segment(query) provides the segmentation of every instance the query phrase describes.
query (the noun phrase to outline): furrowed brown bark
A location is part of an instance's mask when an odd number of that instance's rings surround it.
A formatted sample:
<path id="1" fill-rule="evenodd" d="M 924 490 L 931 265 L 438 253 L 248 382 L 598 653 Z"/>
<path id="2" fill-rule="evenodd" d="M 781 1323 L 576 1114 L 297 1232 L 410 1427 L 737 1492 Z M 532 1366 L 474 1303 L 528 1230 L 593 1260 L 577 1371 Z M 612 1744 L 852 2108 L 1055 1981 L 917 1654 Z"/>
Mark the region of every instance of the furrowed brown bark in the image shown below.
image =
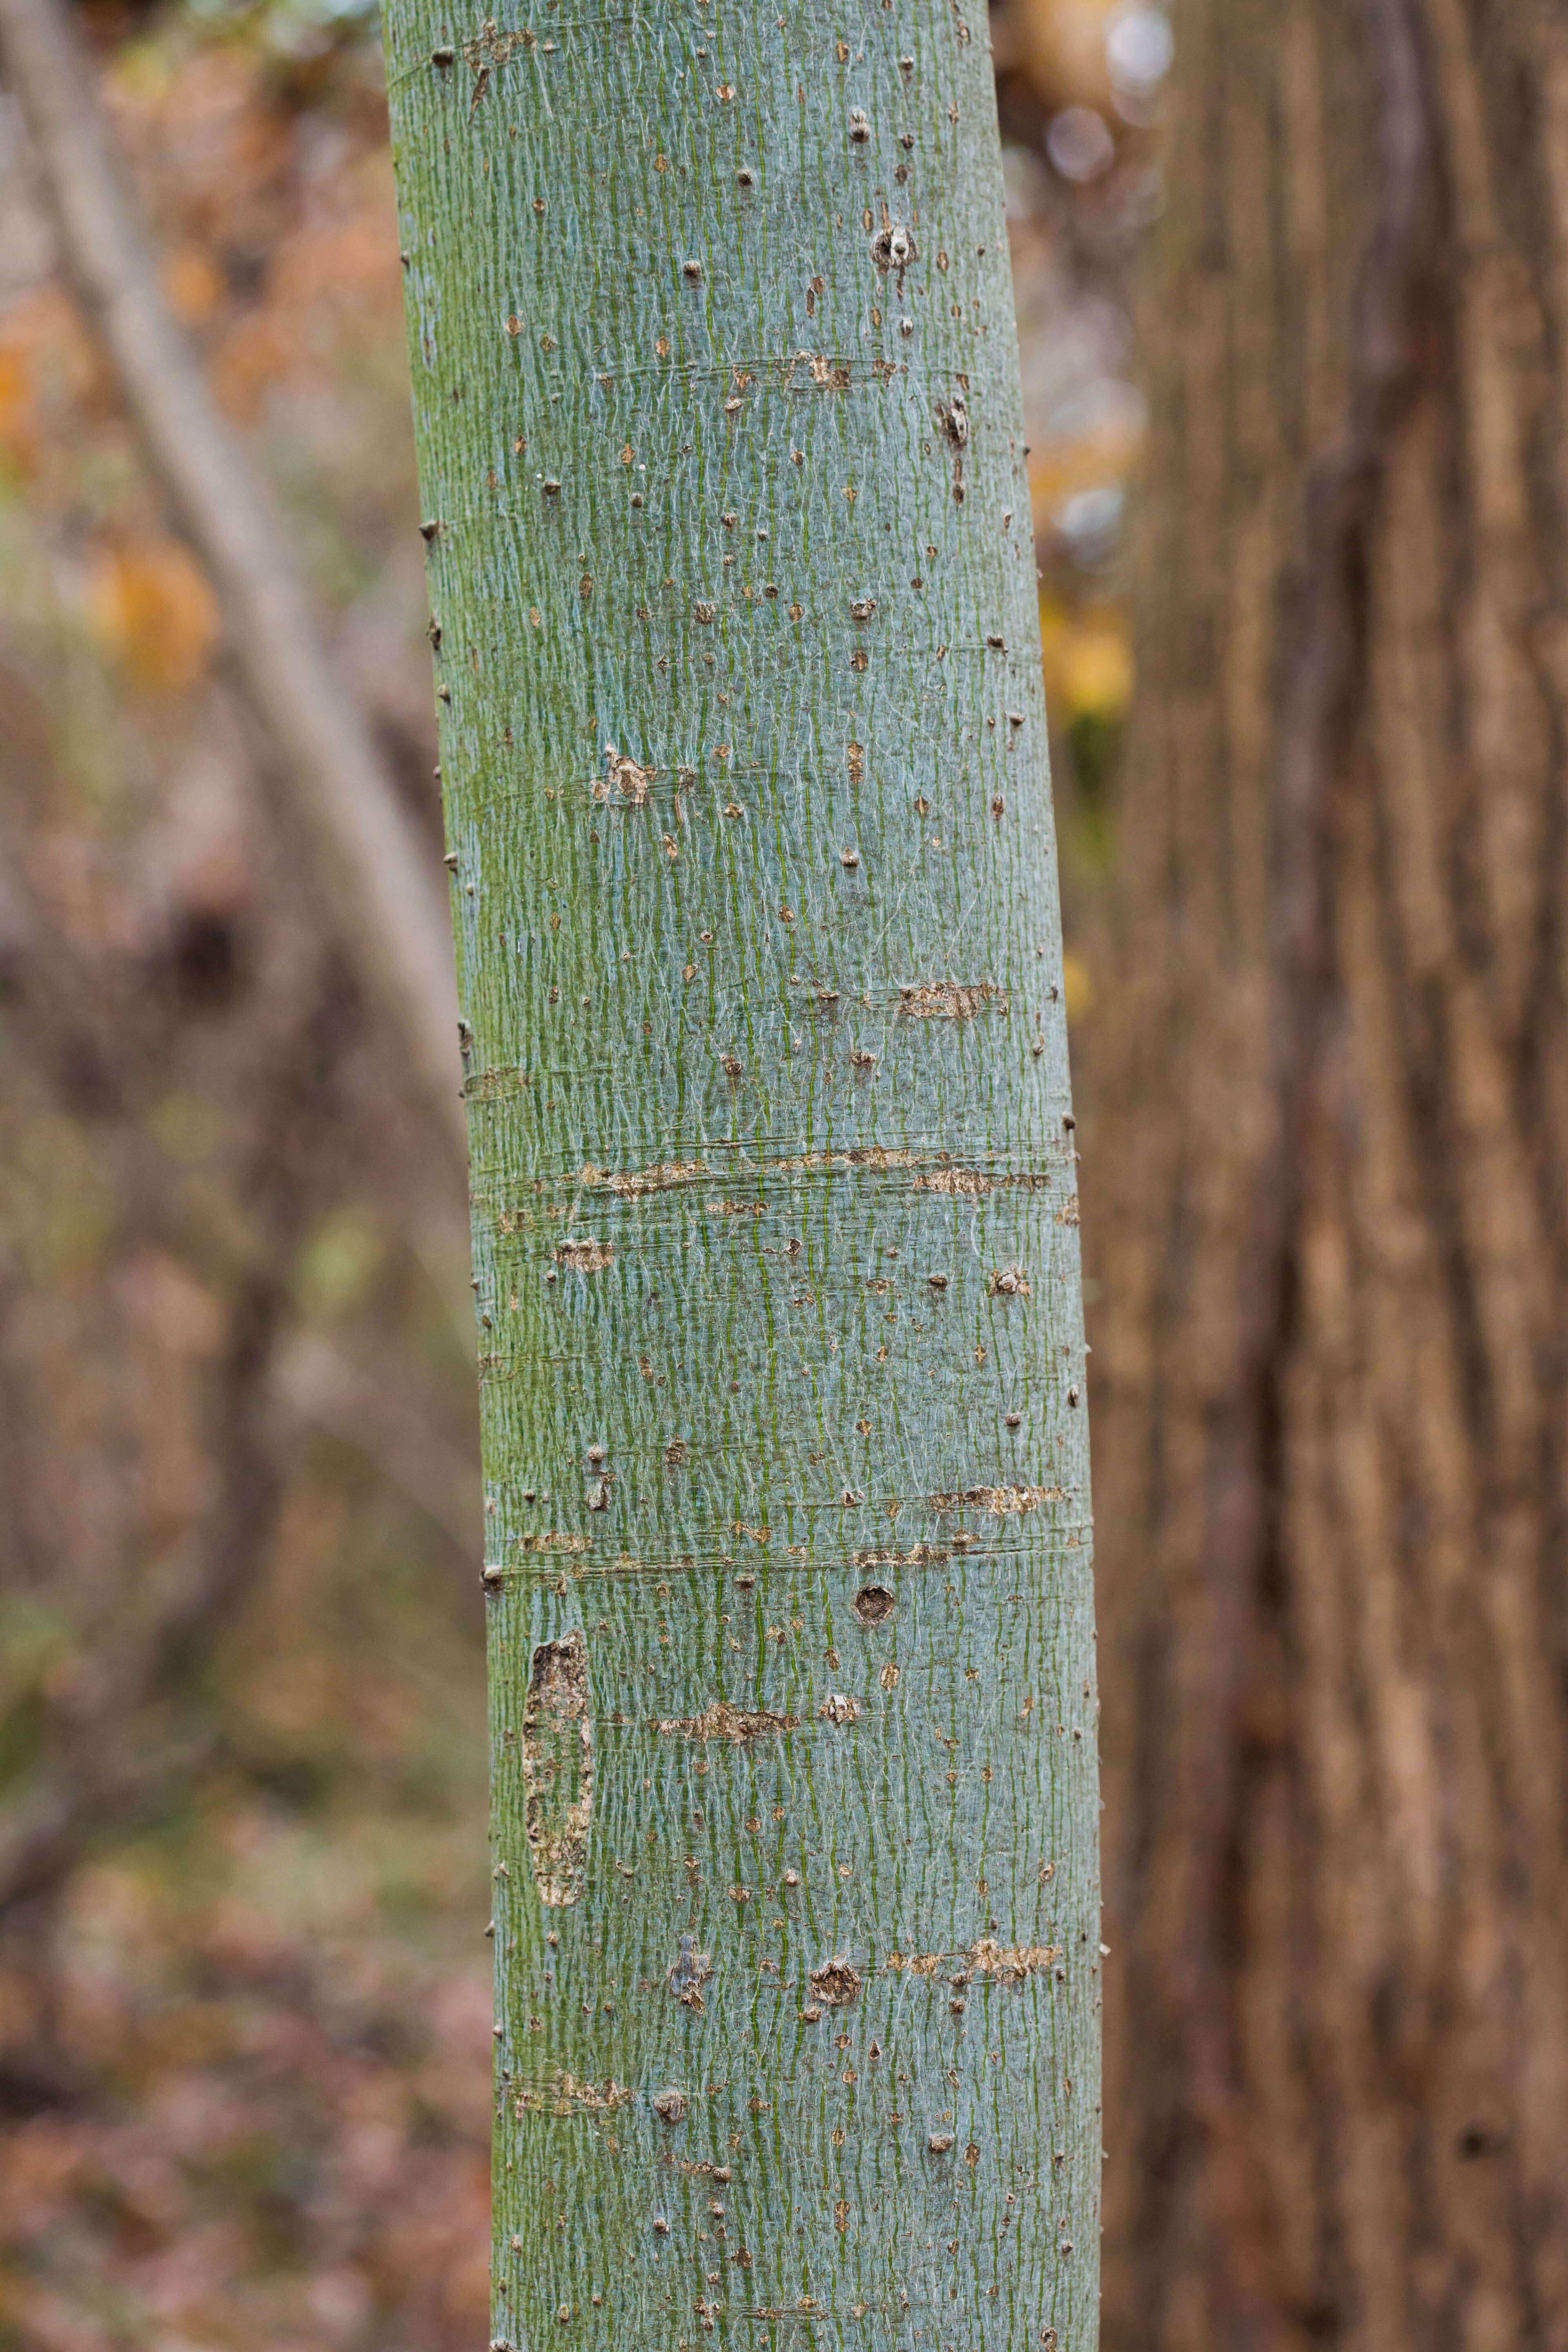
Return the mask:
<path id="1" fill-rule="evenodd" d="M 1107 1706 L 1109 1967 L 1106 2336 L 1111 2347 L 1554 2346 L 1568 2342 L 1568 1943 L 1564 1937 L 1563 1346 L 1568 1286 L 1568 1057 L 1564 1052 L 1564 413 L 1568 375 L 1568 27 L 1518 0 L 1192 1 L 1177 16 L 1182 92 L 1152 320 L 1156 417 L 1139 590 L 1140 701 L 1123 789 L 1121 945 L 1089 1061 L 1089 1244 L 1106 1291 L 1096 1362 Z"/>

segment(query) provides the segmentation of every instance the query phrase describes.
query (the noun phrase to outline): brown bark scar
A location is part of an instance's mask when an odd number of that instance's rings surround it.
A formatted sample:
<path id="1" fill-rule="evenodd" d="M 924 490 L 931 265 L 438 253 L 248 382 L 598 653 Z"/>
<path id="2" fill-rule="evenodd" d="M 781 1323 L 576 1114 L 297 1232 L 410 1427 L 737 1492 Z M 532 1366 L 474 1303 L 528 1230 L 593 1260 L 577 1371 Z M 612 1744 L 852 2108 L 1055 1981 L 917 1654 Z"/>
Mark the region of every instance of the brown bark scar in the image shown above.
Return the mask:
<path id="1" fill-rule="evenodd" d="M 610 2112 L 629 2103 L 636 2095 L 630 2086 L 618 2084 L 612 2077 L 603 2088 L 574 2077 L 570 2072 L 563 2071 L 549 2088 L 540 2086 L 524 2089 L 516 2095 L 515 2111 L 520 2116 L 524 2112 L 544 2112 L 559 2116 L 585 2112 Z"/>
<path id="2" fill-rule="evenodd" d="M 795 1716 L 761 1709 L 743 1709 L 723 1701 L 714 1703 L 697 1716 L 682 1718 L 658 1718 L 657 1727 L 661 1732 L 704 1742 L 723 1738 L 739 1744 L 797 1727 L 799 1719 Z"/>
<path id="3" fill-rule="evenodd" d="M 477 36 L 462 44 L 461 54 L 471 69 L 477 72 L 489 65 L 503 66 L 520 50 L 531 50 L 537 44 L 537 36 L 527 27 L 503 33 L 499 31 L 494 17 L 486 19 Z"/>
<path id="4" fill-rule="evenodd" d="M 951 1559 L 951 1550 L 946 1547 L 918 1543 L 907 1549 L 872 1549 L 855 1551 L 852 1564 L 858 1570 L 889 1566 L 921 1566 L 944 1564 Z"/>
<path id="5" fill-rule="evenodd" d="M 950 1494 L 934 1494 L 927 1498 L 930 1508 L 945 1513 L 969 1507 L 1003 1516 L 1028 1513 L 1048 1502 L 1065 1499 L 1065 1490 L 1058 1486 L 977 1486 Z"/>
<path id="6" fill-rule="evenodd" d="M 604 1187 L 623 1198 L 635 1199 L 679 1187 L 708 1173 L 704 1163 L 696 1160 L 689 1163 L 657 1163 L 640 1171 L 619 1172 L 586 1161 L 581 1170 L 580 1180 L 584 1186 Z"/>
<path id="7" fill-rule="evenodd" d="M 679 1957 L 668 1973 L 668 1989 L 681 2004 L 700 2014 L 705 2011 L 703 1988 L 712 1978 L 714 1973 L 710 1954 L 697 1950 L 694 1937 L 683 1933 L 680 1937 Z"/>
<path id="8" fill-rule="evenodd" d="M 862 1987 L 861 1977 L 846 1958 L 837 1956 L 808 1972 L 814 1997 L 825 2006 L 847 2005 L 857 1998 Z"/>
<path id="9" fill-rule="evenodd" d="M 943 1168 L 915 1179 L 913 1190 L 961 1197 L 978 1196 L 998 1190 L 1029 1192 L 1049 1188 L 1053 1180 L 1048 1173 L 1035 1171 L 991 1175 L 977 1170 L 963 1168 Z"/>
<path id="10" fill-rule="evenodd" d="M 583 1893 L 594 1788 L 594 1745 L 585 1641 L 575 1628 L 562 1637 L 535 1646 L 522 1719 L 521 1759 L 525 1787 L 524 1826 L 540 1900 L 548 1907 L 575 1905 Z"/>
<path id="11" fill-rule="evenodd" d="M 646 805 L 649 797 L 649 783 L 658 772 L 651 767 L 644 767 L 629 756 L 621 754 L 612 743 L 605 743 L 606 787 L 612 784 L 618 789 L 624 801 L 632 805 Z"/>
<path id="12" fill-rule="evenodd" d="M 975 1197 L 990 1192 L 995 1186 L 996 1180 L 974 1171 L 964 1169 L 947 1169 L 916 1178 L 914 1190 L 959 1197 Z"/>
<path id="13" fill-rule="evenodd" d="M 973 1969 L 999 1982 L 1021 1983 L 1031 1974 L 1047 1968 L 1063 1955 L 1061 1946 L 1004 1946 L 985 1937 L 956 1955 L 937 1951 L 910 1955 L 894 1951 L 889 1955 L 884 1967 L 893 1973 L 906 1971 L 915 1976 L 933 1977 L 959 1960 Z"/>
<path id="14" fill-rule="evenodd" d="M 990 1938 L 982 1938 L 970 1948 L 965 1956 L 973 1970 L 1002 1982 L 1021 1982 L 1033 1972 L 1046 1969 L 1063 1955 L 1061 1946 L 1002 1946 Z"/>
<path id="15" fill-rule="evenodd" d="M 824 1151 L 782 1157 L 773 1164 L 781 1172 L 812 1171 L 845 1169 L 861 1169 L 875 1172 L 918 1167 L 924 1156 L 910 1150 L 871 1146 L 835 1152 Z"/>
<path id="16" fill-rule="evenodd" d="M 958 983 L 950 982 L 900 985 L 898 1011 L 901 1017 L 964 1020 L 972 1018 L 988 1007 L 1004 1013 L 1009 1009 L 1006 992 L 994 982 Z"/>
<path id="17" fill-rule="evenodd" d="M 615 1255 L 613 1244 L 592 1237 L 584 1237 L 580 1240 L 563 1243 L 558 1246 L 554 1254 L 558 1263 L 583 1272 L 596 1272 L 605 1270 L 613 1264 Z"/>

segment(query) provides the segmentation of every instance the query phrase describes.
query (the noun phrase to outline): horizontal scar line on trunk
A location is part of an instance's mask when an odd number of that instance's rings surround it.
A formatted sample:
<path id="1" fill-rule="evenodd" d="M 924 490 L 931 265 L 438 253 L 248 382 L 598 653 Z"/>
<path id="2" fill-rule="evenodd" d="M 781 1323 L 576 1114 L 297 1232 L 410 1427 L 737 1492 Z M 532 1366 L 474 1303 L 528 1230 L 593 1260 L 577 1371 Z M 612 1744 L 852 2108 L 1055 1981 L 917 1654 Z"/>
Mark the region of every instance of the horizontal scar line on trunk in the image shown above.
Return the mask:
<path id="1" fill-rule="evenodd" d="M 595 1559 L 587 1538 L 517 1539 L 516 1549 L 527 1555 L 521 1560 L 487 1562 L 480 1573 L 484 1586 L 493 1591 L 509 1582 L 533 1578 L 545 1584 L 616 1580 L 728 1578 L 743 1591 L 755 1585 L 759 1570 L 781 1577 L 855 1573 L 878 1568 L 944 1566 L 959 1557 L 971 1566 L 1037 1556 L 1035 1538 L 1023 1543 L 1001 1533 L 984 1538 L 960 1528 L 940 1543 L 865 1547 L 813 1556 L 806 1546 L 769 1547 L 749 1555 L 716 1551 L 646 1560 L 624 1554 Z M 1026 1517 L 1043 1502 L 1070 1499 L 1070 1490 L 975 1488 L 955 1495 L 931 1497 L 905 1507 L 949 1512 L 968 1507 L 1002 1517 Z M 1078 1520 L 1040 1531 L 1048 1542 L 1079 1543 L 1092 1531 L 1092 1520 Z M 1011 1496 L 1015 1499 L 992 1502 L 988 1497 Z"/>
<path id="2" fill-rule="evenodd" d="M 949 1152 L 870 1145 L 841 1150 L 787 1153 L 770 1158 L 714 1163 L 696 1160 L 656 1164 L 641 1170 L 618 1171 L 589 1162 L 578 1169 L 532 1180 L 533 1201 L 544 1206 L 554 1193 L 586 1190 L 608 1192 L 626 1201 L 636 1201 L 706 1183 L 722 1183 L 730 1194 L 752 1181 L 763 1184 L 772 1175 L 915 1172 L 914 1191 L 962 1194 L 1005 1190 L 1026 1192 L 1050 1189 L 1070 1164 L 1070 1155 L 1058 1146 L 1056 1170 L 983 1168 L 954 1160 Z M 509 1232 L 520 1230 L 532 1203 L 525 1202 L 496 1212 L 499 1229 Z M 520 1074 L 505 1070 L 497 1075 L 510 1077 Z"/>

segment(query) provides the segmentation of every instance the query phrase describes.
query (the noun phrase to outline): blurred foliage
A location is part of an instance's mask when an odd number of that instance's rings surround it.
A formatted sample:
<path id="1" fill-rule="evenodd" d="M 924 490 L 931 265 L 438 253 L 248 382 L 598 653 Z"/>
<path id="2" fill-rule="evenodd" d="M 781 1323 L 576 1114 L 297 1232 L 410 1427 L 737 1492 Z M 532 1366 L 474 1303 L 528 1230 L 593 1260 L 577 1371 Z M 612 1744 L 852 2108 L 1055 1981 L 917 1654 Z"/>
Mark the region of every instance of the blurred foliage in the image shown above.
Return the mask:
<path id="1" fill-rule="evenodd" d="M 484 2340 L 489 2017 L 478 1471 L 470 1374 L 452 1318 L 457 1189 L 370 1037 L 225 677 L 212 597 L 139 464 L 105 372 L 56 279 L 13 115 L 0 108 L 0 1061 L 7 1106 L 0 1215 L 0 1836 L 58 1786 L 85 1788 L 66 1865 L 0 1914 L 0 2347 L 438 2347 Z M 440 829 L 393 201 L 375 23 L 357 0 L 194 0 L 184 7 L 98 6 L 89 16 L 107 104 L 160 254 L 168 294 L 285 515 L 344 675 L 368 711 L 435 855 Z M 1068 1018 L 1090 1013 L 1085 939 L 1115 859 L 1115 768 L 1132 677 L 1125 625 L 1124 516 L 1143 440 L 1124 275 L 1158 204 L 1159 11 L 1095 0 L 1005 0 L 994 16 L 1067 900 Z"/>

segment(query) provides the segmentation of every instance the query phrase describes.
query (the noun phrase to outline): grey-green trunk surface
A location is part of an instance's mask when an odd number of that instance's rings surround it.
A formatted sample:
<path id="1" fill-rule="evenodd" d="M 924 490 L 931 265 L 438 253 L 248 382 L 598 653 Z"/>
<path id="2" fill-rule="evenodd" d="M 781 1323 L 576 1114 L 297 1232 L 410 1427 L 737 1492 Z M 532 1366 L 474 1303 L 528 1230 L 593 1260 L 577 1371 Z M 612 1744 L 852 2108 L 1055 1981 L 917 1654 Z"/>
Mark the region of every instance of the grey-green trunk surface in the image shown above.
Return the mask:
<path id="1" fill-rule="evenodd" d="M 506 2347 L 677 2352 L 704 2346 L 1088 2352 L 1094 2340 L 1099 2185 L 1097 1813 L 1089 1507 L 1077 1213 L 1036 585 L 991 63 L 980 2 L 636 0 L 479 22 L 392 0 L 387 29 L 467 1057 L 483 1394 L 492 1693 L 497 2007 L 494 2337 Z"/>

